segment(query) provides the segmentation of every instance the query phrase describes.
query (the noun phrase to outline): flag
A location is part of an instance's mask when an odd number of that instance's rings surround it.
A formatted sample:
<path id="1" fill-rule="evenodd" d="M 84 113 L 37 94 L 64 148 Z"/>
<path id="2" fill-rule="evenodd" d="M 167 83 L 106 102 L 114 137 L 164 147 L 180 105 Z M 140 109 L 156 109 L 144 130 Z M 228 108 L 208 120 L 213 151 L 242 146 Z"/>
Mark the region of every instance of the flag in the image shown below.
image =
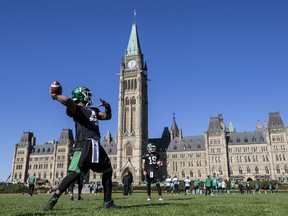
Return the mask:
<path id="1" fill-rule="evenodd" d="M 136 10 L 134 8 L 134 16 L 136 16 Z"/>

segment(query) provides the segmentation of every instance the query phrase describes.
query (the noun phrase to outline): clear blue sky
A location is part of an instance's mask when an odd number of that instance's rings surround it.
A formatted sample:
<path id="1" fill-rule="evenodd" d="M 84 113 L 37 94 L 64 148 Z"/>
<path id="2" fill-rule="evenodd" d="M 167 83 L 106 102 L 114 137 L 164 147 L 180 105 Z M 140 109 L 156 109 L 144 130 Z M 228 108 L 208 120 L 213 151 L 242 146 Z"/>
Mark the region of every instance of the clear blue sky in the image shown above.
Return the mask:
<path id="1" fill-rule="evenodd" d="M 0 147 L 0 180 L 5 181 L 11 170 L 14 147 L 19 141 L 24 131 L 34 132 L 39 145 L 53 139 L 57 140 L 63 128 L 74 128 L 73 122 L 65 114 L 65 108 L 49 98 L 49 86 L 52 81 L 57 80 L 62 84 L 64 94 L 69 95 L 72 89 L 79 85 L 85 85 L 93 91 L 96 105 L 100 97 L 111 103 L 114 115 L 112 121 L 102 122 L 100 126 L 102 137 L 110 130 L 114 138 L 117 130 L 117 115 L 119 80 L 120 61 L 127 47 L 133 19 L 133 10 L 136 9 L 136 20 L 143 54 L 148 65 L 149 87 L 149 138 L 161 137 L 163 129 L 171 126 L 174 111 L 178 127 L 182 129 L 184 136 L 201 135 L 207 130 L 210 117 L 222 113 L 226 124 L 232 122 L 238 132 L 254 131 L 258 119 L 262 123 L 268 119 L 268 113 L 279 111 L 285 124 L 288 122 L 287 82 L 288 62 L 288 1 L 284 0 L 173 0 L 84 0 L 1 0 L 0 5 L 0 73 L 1 78 Z"/>

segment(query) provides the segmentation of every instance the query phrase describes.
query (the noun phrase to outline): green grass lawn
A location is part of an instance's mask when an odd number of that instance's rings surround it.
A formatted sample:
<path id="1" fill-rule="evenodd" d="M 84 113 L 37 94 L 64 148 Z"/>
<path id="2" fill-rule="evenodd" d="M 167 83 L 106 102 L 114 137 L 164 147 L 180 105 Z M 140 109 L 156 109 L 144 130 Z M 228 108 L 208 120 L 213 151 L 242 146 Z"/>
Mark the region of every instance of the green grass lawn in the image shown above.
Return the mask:
<path id="1" fill-rule="evenodd" d="M 20 216 L 37 215 L 92 215 L 111 216 L 123 215 L 127 216 L 138 215 L 142 215 L 146 216 L 159 215 L 167 216 L 174 215 L 180 216 L 187 215 L 200 215 L 204 216 L 211 215 L 215 216 L 219 215 L 248 216 L 255 215 L 280 216 L 287 215 L 288 209 L 288 193 L 268 194 L 239 194 L 229 195 L 225 194 L 217 196 L 193 195 L 185 196 L 183 193 L 178 196 L 162 194 L 164 201 L 159 201 L 156 192 L 152 192 L 152 201 L 147 201 L 147 195 L 144 193 L 134 193 L 130 196 L 123 196 L 122 193 L 114 193 L 113 197 L 115 204 L 120 207 L 116 209 L 102 209 L 103 199 L 103 195 L 96 195 L 84 194 L 82 202 L 77 200 L 77 195 L 75 201 L 70 201 L 69 195 L 62 195 L 51 212 L 47 213 L 42 213 L 42 208 L 51 196 L 46 194 L 40 195 L 35 195 L 31 197 L 26 195 L 12 194 L 0 194 L 0 215 L 16 215 Z"/>

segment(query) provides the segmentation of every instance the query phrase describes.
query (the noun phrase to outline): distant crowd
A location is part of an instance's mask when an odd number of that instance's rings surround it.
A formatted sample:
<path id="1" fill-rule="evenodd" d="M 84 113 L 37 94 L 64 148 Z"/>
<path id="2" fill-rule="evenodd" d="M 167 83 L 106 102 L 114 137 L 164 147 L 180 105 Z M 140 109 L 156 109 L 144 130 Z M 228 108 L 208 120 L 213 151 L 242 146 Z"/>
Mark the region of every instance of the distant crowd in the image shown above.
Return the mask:
<path id="1" fill-rule="evenodd" d="M 273 184 L 270 181 L 268 188 L 261 188 L 259 181 L 253 181 L 250 178 L 245 181 L 237 181 L 237 182 L 233 180 L 229 181 L 219 178 L 218 179 L 215 174 L 211 177 L 208 175 L 204 181 L 198 179 L 191 181 L 188 175 L 185 180 L 180 181 L 176 175 L 173 177 L 168 176 L 165 180 L 164 185 L 165 183 L 166 192 L 169 196 L 170 194 L 179 195 L 180 193 L 180 185 L 183 189 L 185 195 L 190 194 L 199 194 L 212 195 L 212 196 L 225 193 L 230 194 L 234 194 L 236 191 L 242 194 L 246 193 L 249 194 L 253 193 L 253 194 L 262 192 L 267 193 L 267 192 L 271 193 L 275 193 L 279 190 L 279 186 L 277 182 Z"/>

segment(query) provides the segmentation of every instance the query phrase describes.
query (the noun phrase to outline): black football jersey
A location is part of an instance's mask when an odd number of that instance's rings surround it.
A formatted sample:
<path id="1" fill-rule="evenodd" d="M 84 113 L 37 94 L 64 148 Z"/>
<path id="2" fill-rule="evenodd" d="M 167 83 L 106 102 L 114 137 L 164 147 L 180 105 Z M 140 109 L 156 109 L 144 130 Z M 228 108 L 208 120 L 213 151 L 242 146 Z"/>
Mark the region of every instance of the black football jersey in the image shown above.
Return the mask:
<path id="1" fill-rule="evenodd" d="M 158 169 L 157 162 L 159 160 L 160 156 L 157 152 L 152 152 L 150 153 L 148 152 L 144 154 L 142 158 L 143 159 L 145 160 L 145 168 L 147 172 L 153 172 L 157 170 Z"/>
<path id="2" fill-rule="evenodd" d="M 76 112 L 72 115 L 73 119 L 75 123 L 76 133 L 76 140 L 74 141 L 78 142 L 83 140 L 87 138 L 96 138 L 96 137 L 100 139 L 100 134 L 99 129 L 98 120 L 97 116 L 100 111 L 98 108 L 94 108 L 82 106 L 77 106 Z M 67 114 L 70 116 L 68 112 Z"/>

